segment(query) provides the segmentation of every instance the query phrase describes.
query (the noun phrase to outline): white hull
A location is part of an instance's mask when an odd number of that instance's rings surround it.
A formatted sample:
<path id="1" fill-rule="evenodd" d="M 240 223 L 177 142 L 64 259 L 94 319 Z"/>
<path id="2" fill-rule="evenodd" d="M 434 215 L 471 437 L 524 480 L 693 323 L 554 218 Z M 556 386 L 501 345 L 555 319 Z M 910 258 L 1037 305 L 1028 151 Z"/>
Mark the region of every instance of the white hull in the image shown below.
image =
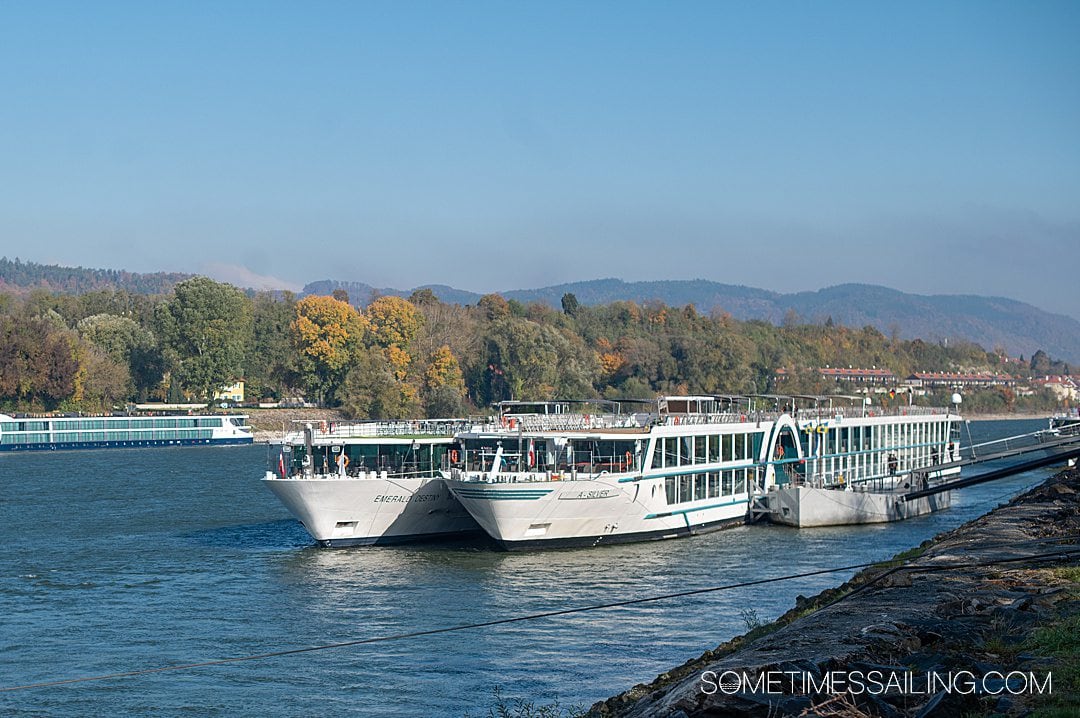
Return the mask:
<path id="1" fill-rule="evenodd" d="M 903 495 L 912 489 L 898 489 L 894 491 L 867 491 L 799 486 L 773 487 L 767 494 L 770 521 L 800 528 L 892 522 L 902 520 L 948 508 L 951 504 L 951 492 L 947 491 L 910 501 L 903 500 Z"/>
<path id="2" fill-rule="evenodd" d="M 483 529 L 503 547 L 509 549 L 592 545 L 670 538 L 701 533 L 746 521 L 748 501 L 746 494 L 713 498 L 672 507 L 665 505 L 662 479 L 620 483 L 612 478 L 591 480 L 525 481 L 495 483 L 461 480 L 447 480 L 450 489 Z"/>
<path id="3" fill-rule="evenodd" d="M 401 479 L 359 478 L 331 476 L 308 478 L 282 478 L 269 471 L 264 479 L 265 484 L 304 526 L 314 539 L 324 546 L 340 546 L 402 542 L 478 531 L 479 527 L 447 489 L 443 480 L 438 478 L 405 478 Z"/>

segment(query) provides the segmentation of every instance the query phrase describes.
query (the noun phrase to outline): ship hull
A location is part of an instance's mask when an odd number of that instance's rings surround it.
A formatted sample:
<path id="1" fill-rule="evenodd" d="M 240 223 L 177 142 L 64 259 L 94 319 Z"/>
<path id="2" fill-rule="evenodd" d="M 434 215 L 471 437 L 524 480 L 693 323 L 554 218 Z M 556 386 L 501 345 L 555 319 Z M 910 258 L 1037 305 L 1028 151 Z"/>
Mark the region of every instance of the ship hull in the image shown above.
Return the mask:
<path id="1" fill-rule="evenodd" d="M 659 482 L 642 482 L 635 484 L 606 483 L 596 480 L 551 482 L 486 483 L 451 479 L 446 482 L 454 494 L 481 527 L 501 548 L 512 551 L 551 548 L 586 547 L 677 538 L 714 531 L 746 522 L 748 499 L 741 497 L 730 497 L 672 509 L 662 503 L 662 487 Z"/>
<path id="2" fill-rule="evenodd" d="M 213 439 L 174 439 L 127 441 L 101 441 L 40 443 L 30 444 L 0 444 L 0 452 L 31 452 L 66 450 L 133 448 L 193 446 L 224 446 L 247 445 L 253 444 L 253 437 L 248 437 Z"/>
<path id="3" fill-rule="evenodd" d="M 270 472 L 263 482 L 298 520 L 319 544 L 326 547 L 389 544 L 429 540 L 478 532 L 479 526 L 447 489 L 441 478 L 411 478 L 395 479 L 336 477 L 294 478 L 282 479 Z"/>
<path id="4" fill-rule="evenodd" d="M 801 528 L 895 522 L 949 508 L 951 504 L 951 492 L 947 491 L 908 501 L 902 499 L 908 489 L 893 491 L 853 491 L 831 488 L 818 488 L 802 486 L 787 486 L 772 489 L 768 494 L 769 517 L 772 522 Z"/>

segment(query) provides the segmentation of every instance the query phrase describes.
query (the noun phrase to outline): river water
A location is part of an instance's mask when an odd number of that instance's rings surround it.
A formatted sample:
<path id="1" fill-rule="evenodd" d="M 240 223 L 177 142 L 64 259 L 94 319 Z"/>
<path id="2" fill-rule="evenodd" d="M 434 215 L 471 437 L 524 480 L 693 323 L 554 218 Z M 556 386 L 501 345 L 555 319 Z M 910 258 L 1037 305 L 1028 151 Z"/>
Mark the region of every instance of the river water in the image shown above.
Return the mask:
<path id="1" fill-rule="evenodd" d="M 955 492 L 951 510 L 891 525 L 804 530 L 757 525 L 667 542 L 518 554 L 501 553 L 480 541 L 398 548 L 320 549 L 259 482 L 267 461 L 267 446 L 0 454 L 0 688 L 255 654 L 416 631 L 725 584 L 884 559 L 983 513 L 1053 473 L 1048 469 Z M 586 706 L 653 677 L 746 630 L 747 619 L 771 620 L 791 607 L 797 594 L 811 595 L 847 580 L 852 571 L 673 600 L 461 632 L 284 656 L 219 666 L 0 693 L 1 715 L 347 715 L 440 716 L 487 715 L 496 685 L 506 697 Z M 971 422 L 975 441 L 1044 428 L 1044 421 Z"/>

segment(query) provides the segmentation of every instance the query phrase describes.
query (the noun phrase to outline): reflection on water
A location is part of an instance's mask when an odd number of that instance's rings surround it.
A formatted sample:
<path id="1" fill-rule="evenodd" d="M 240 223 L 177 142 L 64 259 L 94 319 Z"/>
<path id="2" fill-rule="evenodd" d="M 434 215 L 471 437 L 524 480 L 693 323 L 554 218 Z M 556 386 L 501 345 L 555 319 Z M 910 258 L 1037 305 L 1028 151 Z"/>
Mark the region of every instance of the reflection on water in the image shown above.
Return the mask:
<path id="1" fill-rule="evenodd" d="M 986 511 L 1049 474 L 1049 469 L 957 492 L 950 510 L 896 524 L 802 530 L 770 526 L 747 526 L 684 540 L 526 553 L 500 553 L 483 539 L 436 545 L 320 550 L 258 481 L 264 466 L 263 447 L 63 453 L 0 458 L 7 491 L 0 501 L 5 550 L 0 557 L 0 686 L 104 673 L 411 632 L 748 581 L 886 558 Z M 792 606 L 796 594 L 812 595 L 849 577 L 847 572 L 483 629 L 322 651 L 250 663 L 0 695 L 0 713 L 7 715 L 114 713 L 285 715 L 310 714 L 450 715 L 485 714 L 494 685 L 508 695 L 587 704 L 642 682 L 745 630 L 744 612 L 769 621 Z M 1043 422 L 972 423 L 976 441 L 1042 428 Z"/>

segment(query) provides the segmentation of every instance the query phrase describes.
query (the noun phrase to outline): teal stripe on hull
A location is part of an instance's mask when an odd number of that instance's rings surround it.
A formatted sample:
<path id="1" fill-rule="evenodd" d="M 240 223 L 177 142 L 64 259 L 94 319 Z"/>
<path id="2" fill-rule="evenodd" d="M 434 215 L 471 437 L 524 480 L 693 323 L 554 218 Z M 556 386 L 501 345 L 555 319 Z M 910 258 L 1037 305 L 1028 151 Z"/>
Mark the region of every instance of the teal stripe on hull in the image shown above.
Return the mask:
<path id="1" fill-rule="evenodd" d="M 484 500 L 534 500 L 542 498 L 550 493 L 554 490 L 510 490 L 462 489 L 455 489 L 455 493 L 462 498 Z"/>

